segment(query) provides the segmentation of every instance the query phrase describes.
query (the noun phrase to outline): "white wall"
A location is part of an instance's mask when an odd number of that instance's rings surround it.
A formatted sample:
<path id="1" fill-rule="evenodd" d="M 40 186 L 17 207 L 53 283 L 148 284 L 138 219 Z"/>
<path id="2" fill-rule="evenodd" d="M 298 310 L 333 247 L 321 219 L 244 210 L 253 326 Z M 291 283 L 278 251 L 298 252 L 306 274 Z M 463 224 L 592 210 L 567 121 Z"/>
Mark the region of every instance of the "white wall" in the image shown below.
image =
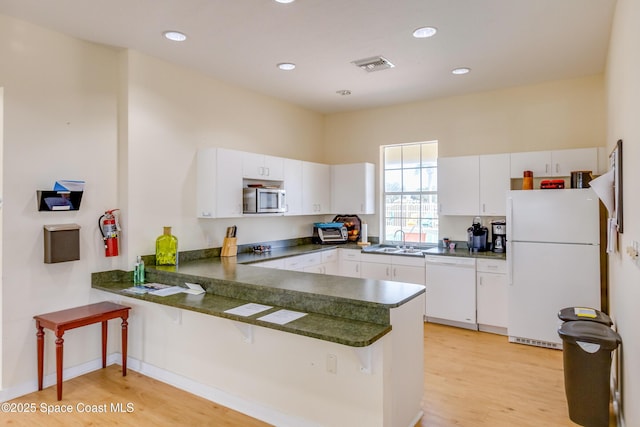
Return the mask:
<path id="1" fill-rule="evenodd" d="M 323 116 L 246 90 L 233 87 L 134 52 L 121 51 L 67 37 L 0 14 L 0 85 L 4 90 L 4 181 L 3 232 L 4 249 L 2 263 L 2 388 L 30 389 L 36 382 L 36 347 L 34 315 L 104 299 L 104 295 L 90 290 L 90 273 L 132 266 L 135 254 L 153 254 L 155 240 L 164 225 L 172 225 L 183 250 L 219 246 L 226 226 L 238 224 L 240 243 L 309 236 L 316 217 L 267 218 L 251 221 L 201 220 L 195 219 L 195 152 L 200 146 L 218 146 L 322 162 Z M 43 224 L 74 223 L 81 224 L 81 260 L 57 264 L 43 264 Z M 49 189 L 57 179 L 85 179 L 86 189 L 79 212 L 37 212 L 35 198 L 37 189 Z M 92 326 L 65 333 L 65 367 L 76 366 L 100 356 L 99 330 Z M 122 256 L 105 259 L 97 225 L 99 215 L 110 208 L 122 208 Z M 52 333 L 48 333 L 45 374 L 53 372 L 54 360 Z"/>
<path id="2" fill-rule="evenodd" d="M 622 354 L 623 360 L 622 369 L 623 403 L 626 425 L 630 427 L 640 425 L 640 408 L 637 404 L 640 400 L 640 335 L 636 327 L 640 324 L 640 263 L 631 259 L 626 253 L 626 248 L 634 241 L 640 241 L 640 201 L 637 190 L 637 184 L 640 180 L 640 77 L 637 72 L 640 67 L 640 52 L 638 48 L 640 37 L 640 3 L 636 0 L 618 0 L 614 20 L 609 52 L 606 80 L 608 97 L 607 102 L 608 129 L 607 134 L 607 146 L 610 152 L 618 139 L 623 139 L 623 168 L 624 232 L 620 237 L 620 252 L 610 255 L 610 299 L 611 309 L 623 341 Z"/>
<path id="3" fill-rule="evenodd" d="M 375 163 L 379 175 L 380 169 L 379 149 L 381 145 L 438 140 L 438 156 L 444 157 L 528 151 L 605 146 L 606 134 L 604 80 L 602 74 L 578 79 L 558 81 L 428 101 L 423 101 L 381 108 L 328 115 L 326 121 L 326 149 L 329 163 L 347 163 L 364 161 Z M 443 217 L 440 221 L 440 235 L 464 241 L 466 228 L 471 225 L 471 217 Z M 379 236 L 379 215 L 368 218 L 370 235 Z"/>
<path id="4" fill-rule="evenodd" d="M 128 66 L 128 177 L 127 224 L 130 235 L 130 264 L 136 254 L 149 254 L 155 251 L 155 238 L 161 234 L 163 226 L 173 226 L 172 233 L 178 237 L 180 249 L 199 249 L 207 247 L 220 247 L 227 226 L 238 225 L 238 243 L 243 244 L 260 241 L 310 236 L 314 217 L 209 219 L 197 219 L 195 202 L 196 150 L 200 147 L 221 147 L 312 161 L 324 161 L 322 142 L 324 119 L 320 115 L 250 91 L 227 85 L 199 74 L 135 52 L 129 52 L 127 56 Z"/>
<path id="5" fill-rule="evenodd" d="M 0 87 L 4 87 L 4 151 L 2 171 L 4 178 L 2 277 L 2 388 L 27 383 L 36 384 L 36 345 L 34 315 L 85 303 L 91 300 L 90 272 L 111 268 L 112 261 L 103 258 L 96 224 L 100 213 L 116 204 L 117 163 L 116 158 L 116 54 L 115 50 L 80 41 L 16 20 L 0 16 Z M 80 225 L 81 261 L 56 264 L 43 264 L 43 224 L 76 223 Z M 56 179 L 83 179 L 87 182 L 80 212 L 37 212 L 35 190 L 50 189 Z M 69 367 L 100 356 L 99 325 L 97 330 L 80 330 L 69 333 L 66 342 L 65 362 Z M 47 343 L 47 371 L 51 372 L 54 362 L 53 342 L 49 333 Z"/>

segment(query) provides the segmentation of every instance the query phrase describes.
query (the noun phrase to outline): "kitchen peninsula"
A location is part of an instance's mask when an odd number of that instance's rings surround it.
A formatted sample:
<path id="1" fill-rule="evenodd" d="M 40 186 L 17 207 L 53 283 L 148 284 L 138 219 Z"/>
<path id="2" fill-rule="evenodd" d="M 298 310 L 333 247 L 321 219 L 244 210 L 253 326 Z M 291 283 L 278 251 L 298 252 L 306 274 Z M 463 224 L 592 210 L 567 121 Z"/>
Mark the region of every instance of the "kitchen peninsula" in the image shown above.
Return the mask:
<path id="1" fill-rule="evenodd" d="M 165 297 L 127 294 L 123 290 L 132 286 L 131 272 L 115 271 L 92 274 L 92 288 L 118 295 L 132 307 L 131 318 L 139 317 L 130 331 L 130 367 L 271 423 L 279 425 L 315 426 L 324 425 L 413 426 L 422 415 L 420 403 L 423 391 L 423 319 L 425 303 L 425 291 L 422 285 L 268 269 L 250 265 L 257 259 L 253 254 L 241 254 L 236 258 L 210 257 L 181 262 L 179 267 L 147 267 L 147 281 L 180 286 L 186 282 L 197 283 L 207 290 L 203 295 L 178 294 Z M 281 325 L 258 319 L 281 309 L 307 313 L 303 317 Z M 273 307 L 256 315 L 240 316 L 225 311 L 247 303 L 256 303 Z M 325 246 L 307 245 L 295 251 L 321 251 L 329 249 Z"/>

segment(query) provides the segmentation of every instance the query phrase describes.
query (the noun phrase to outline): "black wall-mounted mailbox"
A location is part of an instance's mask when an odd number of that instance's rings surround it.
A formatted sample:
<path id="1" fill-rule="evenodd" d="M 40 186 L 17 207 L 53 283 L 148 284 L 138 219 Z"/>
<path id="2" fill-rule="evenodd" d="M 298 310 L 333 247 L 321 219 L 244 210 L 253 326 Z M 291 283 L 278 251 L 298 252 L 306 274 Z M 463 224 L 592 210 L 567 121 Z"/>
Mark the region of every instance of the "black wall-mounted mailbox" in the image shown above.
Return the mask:
<path id="1" fill-rule="evenodd" d="M 37 203 L 39 211 L 70 211 L 79 210 L 82 197 L 84 191 L 70 191 L 38 190 L 37 193 Z"/>
<path id="2" fill-rule="evenodd" d="M 54 263 L 72 261 L 80 259 L 79 236 L 80 225 L 76 224 L 59 224 L 55 225 L 44 225 L 44 263 Z"/>

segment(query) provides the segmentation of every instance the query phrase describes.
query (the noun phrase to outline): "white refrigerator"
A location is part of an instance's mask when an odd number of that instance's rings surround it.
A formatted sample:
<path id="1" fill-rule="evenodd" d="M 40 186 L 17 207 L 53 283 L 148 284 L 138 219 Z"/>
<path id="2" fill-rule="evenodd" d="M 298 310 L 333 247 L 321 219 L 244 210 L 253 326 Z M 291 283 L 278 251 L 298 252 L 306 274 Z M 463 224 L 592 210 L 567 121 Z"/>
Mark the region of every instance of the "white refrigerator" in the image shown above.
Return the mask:
<path id="1" fill-rule="evenodd" d="M 601 309 L 600 294 L 599 199 L 591 188 L 583 189 L 554 189 L 509 191 L 507 199 L 507 258 L 509 279 L 508 300 L 508 341 L 544 347 L 561 348 L 562 344 L 557 332 L 560 323 L 557 314 L 560 309 L 575 306 Z"/>

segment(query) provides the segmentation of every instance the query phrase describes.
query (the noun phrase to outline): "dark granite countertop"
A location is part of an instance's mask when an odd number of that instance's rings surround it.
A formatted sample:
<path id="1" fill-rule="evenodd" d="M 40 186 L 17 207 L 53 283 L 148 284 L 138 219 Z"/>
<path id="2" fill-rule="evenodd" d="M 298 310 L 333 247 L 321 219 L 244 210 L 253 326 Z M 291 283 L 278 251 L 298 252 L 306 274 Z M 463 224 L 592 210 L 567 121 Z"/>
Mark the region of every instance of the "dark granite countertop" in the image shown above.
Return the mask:
<path id="1" fill-rule="evenodd" d="M 302 272 L 261 268 L 250 265 L 251 263 L 333 249 L 339 246 L 307 244 L 273 250 L 262 254 L 242 253 L 235 257 L 222 258 L 218 257 L 195 259 L 180 263 L 179 267 L 157 267 L 152 265 L 146 267 L 146 281 L 174 285 L 182 285 L 186 282 L 199 283 L 207 290 L 203 296 L 180 294 L 165 297 L 129 294 L 123 290 L 132 286 L 132 272 L 111 271 L 92 274 L 92 288 L 143 300 L 190 310 L 252 324 L 356 347 L 368 346 L 390 331 L 390 309 L 400 306 L 425 292 L 424 286 L 406 283 L 306 273 Z M 264 315 L 282 308 L 309 313 L 305 316 L 282 326 L 256 319 Z M 247 318 L 229 314 L 223 311 L 251 302 L 274 306 L 268 311 Z M 356 244 L 340 246 L 361 249 Z"/>

